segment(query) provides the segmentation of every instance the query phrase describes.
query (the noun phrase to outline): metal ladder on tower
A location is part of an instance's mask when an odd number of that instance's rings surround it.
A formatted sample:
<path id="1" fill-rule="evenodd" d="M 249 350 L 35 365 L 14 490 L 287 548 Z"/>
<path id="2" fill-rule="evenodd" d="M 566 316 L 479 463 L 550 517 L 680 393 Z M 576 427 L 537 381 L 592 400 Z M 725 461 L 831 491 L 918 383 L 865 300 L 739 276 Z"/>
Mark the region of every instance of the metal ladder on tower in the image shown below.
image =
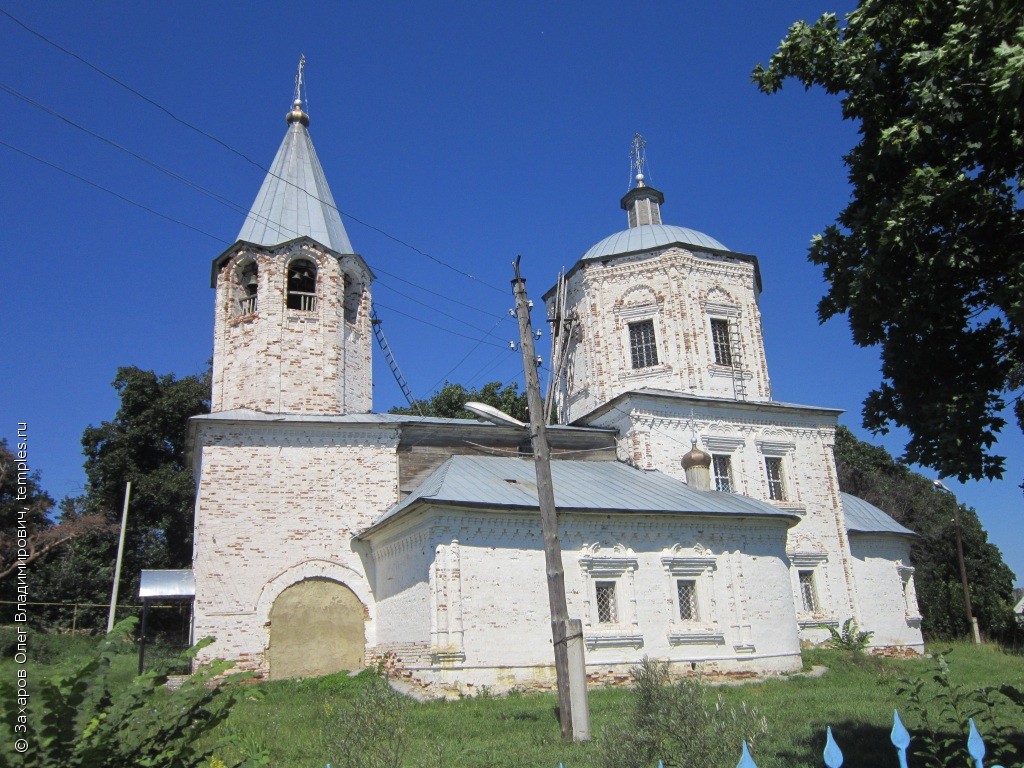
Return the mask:
<path id="1" fill-rule="evenodd" d="M 729 321 L 729 338 L 731 357 L 731 366 L 735 400 L 746 401 L 746 382 L 742 360 L 742 340 L 739 327 L 739 317 Z"/>
<path id="2" fill-rule="evenodd" d="M 411 406 L 421 415 L 423 414 L 420 404 L 414 400 L 411 390 L 396 361 L 393 353 L 383 331 L 382 322 L 378 316 L 375 307 L 370 308 L 371 325 L 379 346 L 391 371 L 403 394 Z"/>

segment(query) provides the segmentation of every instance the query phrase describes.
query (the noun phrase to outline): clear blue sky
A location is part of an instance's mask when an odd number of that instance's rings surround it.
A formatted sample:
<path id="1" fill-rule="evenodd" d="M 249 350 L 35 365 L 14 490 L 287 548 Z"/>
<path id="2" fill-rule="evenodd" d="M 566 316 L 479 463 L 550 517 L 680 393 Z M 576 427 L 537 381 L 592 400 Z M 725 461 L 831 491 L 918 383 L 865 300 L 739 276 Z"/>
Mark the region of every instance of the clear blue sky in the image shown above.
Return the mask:
<path id="1" fill-rule="evenodd" d="M 346 216 L 345 224 L 355 248 L 379 275 L 373 291 L 387 336 L 416 396 L 427 396 L 444 382 L 521 381 L 521 358 L 504 347 L 517 333 L 508 315 L 512 259 L 521 254 L 529 291 L 537 299 L 589 245 L 626 225 L 618 201 L 629 181 L 628 149 L 635 131 L 648 139 L 649 182 L 665 193 L 664 220 L 708 233 L 734 250 L 758 255 L 765 281 L 761 308 L 775 399 L 847 409 L 841 421 L 862 437 L 859 404 L 878 380 L 878 352 L 853 347 L 844 319 L 818 325 L 814 308 L 824 289 L 819 270 L 805 260 L 809 239 L 833 220 L 850 194 L 840 156 L 856 142 L 856 126 L 842 121 L 837 100 L 790 83 L 781 95 L 763 97 L 749 81 L 753 65 L 767 60 L 793 20 L 851 8 L 824 0 L 714 3 L 268 3 L 8 2 L 1 6 L 30 26 L 236 150 L 206 138 L 0 15 L 0 83 L 184 178 L 187 185 L 2 90 L 0 140 L 193 228 L 169 221 L 1 145 L 0 211 L 6 268 L 0 289 L 7 354 L 0 386 L 0 436 L 13 437 L 17 421 L 29 422 L 31 463 L 53 496 L 78 493 L 84 482 L 79 440 L 84 427 L 112 417 L 118 404 L 110 382 L 121 364 L 186 375 L 202 370 L 212 350 L 211 260 L 235 239 L 264 174 L 242 154 L 267 167 L 284 134 L 297 57 L 306 54 L 310 131 L 340 209 L 449 264 L 449 269 Z M 1011 567 L 1024 581 L 1024 537 L 1020 537 L 1024 441 L 1012 426 L 998 448 L 1009 456 L 1006 480 L 950 486 L 977 511 Z M 379 354 L 374 370 L 376 411 L 404 402 Z M 896 435 L 876 440 L 898 454 L 902 445 Z"/>

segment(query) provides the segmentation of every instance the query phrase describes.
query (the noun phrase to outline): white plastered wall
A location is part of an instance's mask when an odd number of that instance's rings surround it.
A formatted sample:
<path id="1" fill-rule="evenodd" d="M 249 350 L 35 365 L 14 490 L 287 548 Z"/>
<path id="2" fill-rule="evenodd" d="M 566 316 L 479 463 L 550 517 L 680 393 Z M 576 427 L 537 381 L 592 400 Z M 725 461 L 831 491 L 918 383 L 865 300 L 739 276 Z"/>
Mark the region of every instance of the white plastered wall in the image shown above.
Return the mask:
<path id="1" fill-rule="evenodd" d="M 196 637 L 215 636 L 215 642 L 204 651 L 203 658 L 235 659 L 240 668 L 266 672 L 264 655 L 269 641 L 269 612 L 275 598 L 289 586 L 309 577 L 329 578 L 349 586 L 366 608 L 366 646 L 372 646 L 376 635 L 374 601 L 361 556 L 352 546 L 352 536 L 389 508 L 397 499 L 396 431 L 378 427 L 362 429 L 316 424 L 280 425 L 205 422 L 196 426 L 197 496 L 193 569 L 196 579 L 194 630 Z"/>
<path id="2" fill-rule="evenodd" d="M 687 672 L 694 664 L 707 673 L 770 673 L 796 670 L 800 667 L 799 647 L 785 552 L 785 520 L 721 519 L 663 515 L 586 515 L 562 513 L 559 524 L 569 614 L 583 620 L 589 679 L 593 682 L 617 682 L 628 679 L 628 668 L 645 656 L 670 660 Z M 485 685 L 496 690 L 546 688 L 553 684 L 550 619 L 542 540 L 538 515 L 434 508 L 370 536 L 377 593 L 388 596 L 378 602 L 378 651 L 394 651 L 404 672 L 437 694 L 466 693 Z M 679 620 L 677 578 L 693 579 L 698 589 L 698 618 L 688 621 Z M 601 622 L 594 599 L 597 582 L 615 583 L 617 613 L 615 622 Z M 429 649 L 419 645 L 429 625 Z"/>
<path id="3" fill-rule="evenodd" d="M 908 647 L 923 653 L 922 618 L 918 609 L 913 575 L 915 570 L 910 566 L 910 537 L 891 534 L 874 534 L 854 533 L 849 535 L 860 610 L 858 625 L 860 630 L 873 632 L 870 642 L 871 647 Z"/>

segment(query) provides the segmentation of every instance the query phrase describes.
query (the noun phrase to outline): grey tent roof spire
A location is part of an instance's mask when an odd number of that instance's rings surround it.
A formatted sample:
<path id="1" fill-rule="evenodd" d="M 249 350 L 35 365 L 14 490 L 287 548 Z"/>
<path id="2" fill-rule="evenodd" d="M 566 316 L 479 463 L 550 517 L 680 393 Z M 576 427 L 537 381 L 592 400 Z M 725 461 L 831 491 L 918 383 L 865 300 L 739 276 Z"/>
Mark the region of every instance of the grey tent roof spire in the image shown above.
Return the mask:
<path id="1" fill-rule="evenodd" d="M 280 244 L 306 235 L 337 253 L 354 253 L 307 129 L 309 117 L 303 110 L 298 88 L 301 80 L 297 79 L 297 90 L 292 109 L 286 115 L 288 130 L 238 236 L 238 240 L 269 246 Z"/>

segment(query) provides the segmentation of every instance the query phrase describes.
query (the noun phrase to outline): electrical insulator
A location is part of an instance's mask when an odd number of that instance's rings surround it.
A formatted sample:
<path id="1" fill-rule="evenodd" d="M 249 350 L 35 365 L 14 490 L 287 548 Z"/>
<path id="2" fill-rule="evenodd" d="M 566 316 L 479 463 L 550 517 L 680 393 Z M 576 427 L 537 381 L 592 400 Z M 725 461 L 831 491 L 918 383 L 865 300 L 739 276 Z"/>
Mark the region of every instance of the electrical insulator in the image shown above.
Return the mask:
<path id="1" fill-rule="evenodd" d="M 509 341 L 508 344 L 509 349 L 513 351 L 517 351 L 518 349 L 518 345 L 513 341 Z"/>
<path id="2" fill-rule="evenodd" d="M 535 338 L 539 339 L 543 336 L 542 330 L 536 330 L 535 333 Z"/>
<path id="3" fill-rule="evenodd" d="M 541 356 L 537 356 L 535 362 L 537 367 L 540 367 L 542 364 L 542 360 L 543 360 Z"/>

